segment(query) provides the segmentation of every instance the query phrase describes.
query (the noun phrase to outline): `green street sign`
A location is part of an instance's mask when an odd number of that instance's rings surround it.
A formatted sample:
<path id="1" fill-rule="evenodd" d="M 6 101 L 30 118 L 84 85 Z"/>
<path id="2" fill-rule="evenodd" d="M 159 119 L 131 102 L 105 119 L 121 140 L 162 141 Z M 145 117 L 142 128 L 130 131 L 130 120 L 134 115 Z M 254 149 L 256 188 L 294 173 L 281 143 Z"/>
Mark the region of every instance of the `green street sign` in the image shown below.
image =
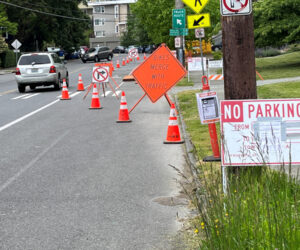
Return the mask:
<path id="1" fill-rule="evenodd" d="M 173 9 L 172 12 L 172 28 L 175 29 L 180 29 L 185 28 L 186 22 L 185 23 L 186 15 L 186 10 L 184 9 Z"/>
<path id="2" fill-rule="evenodd" d="M 182 28 L 184 29 L 170 29 L 170 31 L 169 35 L 172 36 L 187 36 L 188 34 L 188 29 L 186 28 Z"/>

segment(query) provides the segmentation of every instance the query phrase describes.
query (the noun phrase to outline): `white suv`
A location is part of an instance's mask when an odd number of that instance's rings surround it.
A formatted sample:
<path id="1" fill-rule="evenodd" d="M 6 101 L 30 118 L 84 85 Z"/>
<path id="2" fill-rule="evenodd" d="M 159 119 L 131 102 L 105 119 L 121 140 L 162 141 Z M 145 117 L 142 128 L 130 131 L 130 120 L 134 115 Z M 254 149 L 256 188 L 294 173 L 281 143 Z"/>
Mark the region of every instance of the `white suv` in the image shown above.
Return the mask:
<path id="1" fill-rule="evenodd" d="M 25 91 L 26 86 L 30 86 L 30 89 L 34 89 L 38 86 L 45 86 L 54 85 L 54 88 L 58 90 L 61 89 L 63 79 L 66 79 L 67 86 L 69 86 L 69 77 L 67 69 L 64 62 L 60 59 L 56 53 L 40 53 L 38 52 L 36 53 L 23 54 L 19 59 L 16 70 L 15 77 L 18 84 L 18 89 L 20 93 L 26 92 Z"/>

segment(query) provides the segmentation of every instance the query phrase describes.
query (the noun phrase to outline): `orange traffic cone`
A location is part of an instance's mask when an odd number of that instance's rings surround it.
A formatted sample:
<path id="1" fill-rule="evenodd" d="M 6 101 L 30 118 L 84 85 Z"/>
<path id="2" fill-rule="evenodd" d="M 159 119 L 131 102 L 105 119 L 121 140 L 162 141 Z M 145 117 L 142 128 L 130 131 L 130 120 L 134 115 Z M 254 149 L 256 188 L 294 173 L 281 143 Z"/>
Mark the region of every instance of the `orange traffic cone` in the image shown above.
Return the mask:
<path id="1" fill-rule="evenodd" d="M 125 66 L 126 65 L 124 57 L 122 61 L 122 66 Z"/>
<path id="2" fill-rule="evenodd" d="M 84 91 L 85 90 L 84 87 L 82 79 L 82 75 L 80 72 L 79 77 L 77 88 L 77 91 Z"/>
<path id="3" fill-rule="evenodd" d="M 144 54 L 144 58 L 143 59 L 145 60 L 147 58 L 145 52 Z"/>
<path id="4" fill-rule="evenodd" d="M 68 90 L 67 88 L 66 81 L 67 80 L 63 79 L 63 83 L 62 94 L 60 99 L 63 100 L 70 100 L 71 98 L 69 96 Z"/>
<path id="5" fill-rule="evenodd" d="M 139 55 L 138 53 L 136 60 L 139 61 L 140 59 Z"/>
<path id="6" fill-rule="evenodd" d="M 120 68 L 119 60 L 117 60 L 116 67 L 116 68 Z"/>
<path id="7" fill-rule="evenodd" d="M 167 135 L 166 139 L 164 142 L 164 144 L 177 144 L 184 143 L 184 140 L 181 140 L 179 128 L 177 121 L 176 113 L 174 104 L 172 104 L 171 107 L 169 121 Z"/>
<path id="8" fill-rule="evenodd" d="M 132 60 L 132 57 L 129 57 L 130 62 L 132 62 L 133 58 Z"/>
<path id="9" fill-rule="evenodd" d="M 125 94 L 125 93 L 123 90 L 122 93 L 120 104 L 119 119 L 119 120 L 115 122 L 120 123 L 132 122 L 131 121 L 129 117 L 129 113 L 128 111 L 127 104 Z"/>
<path id="10" fill-rule="evenodd" d="M 128 56 L 126 59 L 126 62 L 128 65 L 129 61 Z"/>
<path id="11" fill-rule="evenodd" d="M 100 102 L 99 96 L 98 93 L 97 86 L 95 83 L 93 86 L 93 91 L 91 105 L 89 109 L 102 109 Z"/>
<path id="12" fill-rule="evenodd" d="M 112 67 L 112 72 L 115 70 L 114 67 L 113 63 L 111 63 Z"/>

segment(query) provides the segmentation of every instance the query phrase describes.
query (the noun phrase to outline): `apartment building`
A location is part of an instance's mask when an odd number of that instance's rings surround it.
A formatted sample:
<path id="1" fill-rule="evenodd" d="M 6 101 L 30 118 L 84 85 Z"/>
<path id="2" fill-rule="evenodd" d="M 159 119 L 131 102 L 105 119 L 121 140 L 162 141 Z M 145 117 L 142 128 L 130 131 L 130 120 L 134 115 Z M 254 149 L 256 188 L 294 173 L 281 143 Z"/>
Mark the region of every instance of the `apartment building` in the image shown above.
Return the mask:
<path id="1" fill-rule="evenodd" d="M 88 14 L 92 13 L 92 18 L 94 34 L 94 38 L 90 38 L 90 47 L 103 46 L 107 46 L 112 49 L 120 44 L 121 34 L 127 30 L 127 17 L 130 12 L 129 7 L 130 3 L 134 3 L 138 0 L 92 0 L 88 2 L 88 6 L 86 10 Z"/>

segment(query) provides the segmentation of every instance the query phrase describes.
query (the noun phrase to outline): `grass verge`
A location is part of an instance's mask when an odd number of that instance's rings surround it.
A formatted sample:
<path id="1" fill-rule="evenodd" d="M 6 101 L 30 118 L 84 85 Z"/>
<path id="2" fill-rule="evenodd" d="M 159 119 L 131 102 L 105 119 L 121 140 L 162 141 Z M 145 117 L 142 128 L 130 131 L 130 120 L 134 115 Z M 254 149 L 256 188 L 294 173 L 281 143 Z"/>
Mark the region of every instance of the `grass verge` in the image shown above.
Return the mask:
<path id="1" fill-rule="evenodd" d="M 187 77 L 184 77 L 183 79 L 176 84 L 176 86 L 184 87 L 185 86 L 194 86 L 194 85 L 193 81 L 190 80 L 189 82 Z"/>
<path id="2" fill-rule="evenodd" d="M 261 58 L 256 58 L 256 69 L 261 75 L 265 80 L 268 79 L 275 79 L 293 77 L 300 76 L 300 51 L 296 51 L 298 52 L 289 53 L 278 56 L 273 57 Z M 256 79 L 260 80 L 258 77 Z"/>
<path id="3" fill-rule="evenodd" d="M 201 202 L 197 204 L 200 216 L 194 223 L 195 231 L 199 235 L 200 249 L 299 249 L 300 243 L 300 184 L 294 179 L 287 177 L 283 171 L 272 171 L 266 166 L 261 167 L 241 168 L 236 171 L 230 171 L 228 196 L 223 195 L 221 186 L 222 180 L 220 163 L 206 164 L 199 161 L 197 169 L 200 174 L 199 178 L 201 183 L 200 192 Z M 212 154 L 207 125 L 200 125 L 195 95 L 196 91 L 187 91 L 178 94 L 179 107 L 191 139 L 195 147 L 195 152 L 199 159 Z M 293 98 L 298 97 L 300 83 L 291 82 L 273 85 L 266 85 L 258 88 L 258 97 L 263 98 Z"/>

